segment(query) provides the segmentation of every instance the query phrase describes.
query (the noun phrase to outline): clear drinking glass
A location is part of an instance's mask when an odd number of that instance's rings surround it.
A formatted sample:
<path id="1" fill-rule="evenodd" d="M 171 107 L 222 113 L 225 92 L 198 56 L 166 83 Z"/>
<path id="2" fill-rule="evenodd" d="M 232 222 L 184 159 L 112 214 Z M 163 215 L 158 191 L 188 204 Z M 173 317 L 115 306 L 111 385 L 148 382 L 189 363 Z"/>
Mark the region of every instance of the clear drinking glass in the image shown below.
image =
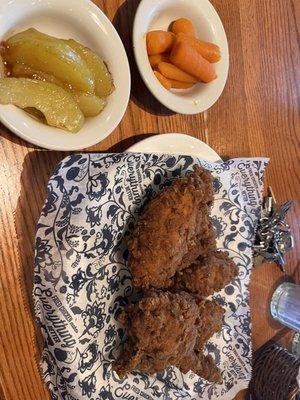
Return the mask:
<path id="1" fill-rule="evenodd" d="M 271 313 L 273 318 L 277 320 L 284 325 L 300 333 L 300 286 L 289 282 L 284 282 L 278 286 L 273 295 L 271 301 L 270 307 Z"/>
<path id="2" fill-rule="evenodd" d="M 295 333 L 293 337 L 292 344 L 292 349 L 291 347 L 292 354 L 293 354 L 300 358 L 300 333 Z"/>

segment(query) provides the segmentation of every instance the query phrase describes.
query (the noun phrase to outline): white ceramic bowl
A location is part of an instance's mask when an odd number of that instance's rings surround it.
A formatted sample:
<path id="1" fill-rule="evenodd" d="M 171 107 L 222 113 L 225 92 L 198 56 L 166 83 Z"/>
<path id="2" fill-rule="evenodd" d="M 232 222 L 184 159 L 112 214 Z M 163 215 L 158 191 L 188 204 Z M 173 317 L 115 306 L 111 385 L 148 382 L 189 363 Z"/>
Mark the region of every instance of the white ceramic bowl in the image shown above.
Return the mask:
<path id="1" fill-rule="evenodd" d="M 24 139 L 36 145 L 53 150 L 79 150 L 93 145 L 104 139 L 114 130 L 121 120 L 127 107 L 130 93 L 130 71 L 127 56 L 121 40 L 118 34 L 111 23 L 100 9 L 89 0 L 49 0 L 45 1 L 29 0 L 0 0 L 0 40 L 4 39 L 15 33 L 31 27 L 36 28 L 45 33 L 64 38 L 72 38 L 91 48 L 105 60 L 114 80 L 115 90 L 108 100 L 107 106 L 99 116 L 87 119 L 82 129 L 76 134 L 69 133 L 59 129 L 42 124 L 29 116 L 23 111 L 12 105 L 0 106 L 0 120 L 11 130 Z"/>
<path id="2" fill-rule="evenodd" d="M 137 10 L 134 23 L 133 38 L 134 53 L 139 70 L 144 81 L 148 88 L 159 101 L 168 108 L 178 113 L 185 114 L 194 114 L 202 112 L 211 107 L 217 100 L 220 96 L 225 86 L 228 74 L 229 62 L 228 45 L 226 35 L 221 21 L 216 11 L 208 0 L 142 0 Z M 199 83 L 190 89 L 184 90 L 175 90 L 169 91 L 162 87 L 154 75 L 148 60 L 146 48 L 146 33 L 151 30 L 161 29 L 167 30 L 171 22 L 181 17 L 189 18 L 193 23 L 197 32 L 197 36 L 203 40 L 213 42 L 220 46 L 222 58 L 218 63 L 214 64 L 218 77 L 216 80 L 208 84 Z"/>
<path id="3" fill-rule="evenodd" d="M 209 146 L 207 144 L 196 138 L 185 134 L 175 133 L 166 133 L 164 134 L 155 135 L 140 141 L 136 143 L 126 150 L 127 152 L 142 153 L 168 154 L 185 155 L 189 155 L 201 158 L 211 162 L 222 162 L 221 157 Z"/>

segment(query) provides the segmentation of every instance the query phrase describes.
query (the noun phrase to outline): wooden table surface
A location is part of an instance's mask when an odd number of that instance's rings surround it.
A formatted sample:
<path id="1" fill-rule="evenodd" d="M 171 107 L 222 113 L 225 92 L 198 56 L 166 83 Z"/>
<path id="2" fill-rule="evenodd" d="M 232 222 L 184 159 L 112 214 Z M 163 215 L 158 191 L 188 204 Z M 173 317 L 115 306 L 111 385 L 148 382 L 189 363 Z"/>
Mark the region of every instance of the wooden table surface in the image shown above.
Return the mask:
<path id="1" fill-rule="evenodd" d="M 300 4 L 299 0 L 216 0 L 212 1 L 222 20 L 228 37 L 230 52 L 230 72 L 228 82 L 222 97 L 207 113 L 194 116 L 183 116 L 171 113 L 157 102 L 150 94 L 142 82 L 133 59 L 131 44 L 131 28 L 138 0 L 97 0 L 96 2 L 108 16 L 118 31 L 125 45 L 131 65 L 132 89 L 130 104 L 120 125 L 107 139 L 86 151 L 106 151 L 121 152 L 137 141 L 151 134 L 170 132 L 184 132 L 203 140 L 211 146 L 223 157 L 269 156 L 270 162 L 266 176 L 266 185 L 271 185 L 280 203 L 292 198 L 294 202 L 288 219 L 295 237 L 296 247 L 287 255 L 287 271 L 285 276 L 273 265 L 264 265 L 253 272 L 251 282 L 251 304 L 253 327 L 253 345 L 255 350 L 274 335 L 287 332 L 281 326 L 271 320 L 268 311 L 269 298 L 277 283 L 286 278 L 300 282 L 300 237 L 299 124 L 300 64 L 299 42 Z M 22 141 L 0 124 L 0 203 L 0 261 L 0 383 L 0 398 L 8 400 L 42 400 L 50 398 L 40 378 L 37 362 L 40 345 L 36 343 L 31 300 L 33 265 L 33 251 L 35 228 L 45 197 L 47 181 L 54 167 L 66 154 L 42 150 Z"/>

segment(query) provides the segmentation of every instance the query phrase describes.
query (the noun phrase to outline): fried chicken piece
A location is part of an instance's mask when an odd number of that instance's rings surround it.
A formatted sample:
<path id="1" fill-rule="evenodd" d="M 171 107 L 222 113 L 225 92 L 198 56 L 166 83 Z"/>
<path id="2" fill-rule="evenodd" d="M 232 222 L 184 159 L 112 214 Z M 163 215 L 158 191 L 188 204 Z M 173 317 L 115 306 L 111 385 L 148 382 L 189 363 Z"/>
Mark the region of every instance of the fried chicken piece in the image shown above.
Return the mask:
<path id="1" fill-rule="evenodd" d="M 228 257 L 226 253 L 220 251 L 214 250 L 203 256 L 198 258 L 191 266 L 179 272 L 175 275 L 173 289 L 178 290 L 184 290 L 192 293 L 196 293 L 204 297 L 206 297 L 220 290 L 224 287 L 234 278 L 238 275 L 238 268 L 232 260 Z"/>
<path id="2" fill-rule="evenodd" d="M 196 343 L 199 308 L 194 297 L 186 293 L 178 294 L 174 294 L 166 292 L 157 292 L 150 290 L 137 304 L 129 306 L 124 312 L 125 316 L 127 331 L 127 340 L 125 344 L 124 352 L 115 367 L 120 377 L 135 369 L 152 374 L 156 372 L 162 372 L 167 366 L 177 364 L 179 359 L 186 355 L 191 353 Z M 124 314 L 122 318 L 124 322 Z"/>
<path id="3" fill-rule="evenodd" d="M 222 381 L 220 372 L 218 368 L 215 364 L 213 358 L 209 355 L 205 356 L 202 351 L 194 350 L 188 357 L 184 357 L 181 361 L 181 364 L 179 368 L 184 374 L 190 371 L 190 370 L 208 381 L 213 382 L 218 382 Z"/>
<path id="4" fill-rule="evenodd" d="M 197 344 L 197 340 L 201 326 L 209 321 L 210 328 L 218 326 L 211 321 L 215 317 L 205 311 L 205 301 L 197 297 L 184 292 L 176 293 L 151 291 L 136 304 L 130 306 L 123 312 L 122 319 L 126 322 L 127 334 L 127 339 L 125 343 L 124 350 L 119 359 L 114 363 L 114 368 L 121 378 L 131 371 L 136 370 L 151 374 L 162 371 L 169 366 L 176 366 L 184 372 L 191 370 L 201 375 L 207 379 L 220 379 L 220 373 L 210 357 L 205 357 Z M 201 322 L 202 314 L 205 322 Z"/>
<path id="5" fill-rule="evenodd" d="M 224 309 L 217 303 L 214 301 L 207 300 L 201 304 L 199 317 L 198 334 L 196 343 L 196 347 L 199 351 L 203 349 L 204 345 L 211 336 L 215 333 L 221 330 L 224 313 Z"/>
<path id="6" fill-rule="evenodd" d="M 196 165 L 193 171 L 187 177 L 175 180 L 171 186 L 162 190 L 147 206 L 144 213 L 139 219 L 136 227 L 128 242 L 128 248 L 130 253 L 129 262 L 133 278 L 133 285 L 138 288 L 147 289 L 151 287 L 158 288 L 168 288 L 172 283 L 171 279 L 175 273 L 187 267 L 200 255 L 215 248 L 215 236 L 209 216 L 209 209 L 213 199 L 212 177 L 210 173 Z"/>
<path id="7" fill-rule="evenodd" d="M 191 370 L 208 381 L 215 382 L 221 381 L 221 377 L 220 372 L 210 355 L 205 356 L 203 353 L 203 348 L 206 341 L 215 333 L 221 330 L 224 312 L 223 308 L 214 301 L 204 301 L 199 303 L 199 313 L 198 334 L 194 350 L 192 353 L 182 359 L 179 367 L 182 372 L 186 373 Z"/>

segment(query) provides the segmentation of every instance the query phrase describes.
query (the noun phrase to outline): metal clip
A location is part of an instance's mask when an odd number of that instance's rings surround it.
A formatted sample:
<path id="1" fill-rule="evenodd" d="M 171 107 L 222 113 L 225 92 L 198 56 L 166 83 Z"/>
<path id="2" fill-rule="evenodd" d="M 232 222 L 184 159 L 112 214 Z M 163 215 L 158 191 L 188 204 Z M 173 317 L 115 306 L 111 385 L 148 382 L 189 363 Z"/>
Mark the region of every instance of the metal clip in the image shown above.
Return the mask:
<path id="1" fill-rule="evenodd" d="M 254 246 L 254 265 L 257 266 L 265 262 L 276 262 L 283 272 L 284 270 L 285 261 L 284 258 L 284 254 L 289 250 L 294 247 L 294 239 L 291 233 L 289 225 L 285 221 L 286 216 L 293 202 L 289 201 L 280 206 L 277 202 L 271 187 L 269 187 L 267 195 L 264 200 L 260 219 L 258 224 Z"/>

